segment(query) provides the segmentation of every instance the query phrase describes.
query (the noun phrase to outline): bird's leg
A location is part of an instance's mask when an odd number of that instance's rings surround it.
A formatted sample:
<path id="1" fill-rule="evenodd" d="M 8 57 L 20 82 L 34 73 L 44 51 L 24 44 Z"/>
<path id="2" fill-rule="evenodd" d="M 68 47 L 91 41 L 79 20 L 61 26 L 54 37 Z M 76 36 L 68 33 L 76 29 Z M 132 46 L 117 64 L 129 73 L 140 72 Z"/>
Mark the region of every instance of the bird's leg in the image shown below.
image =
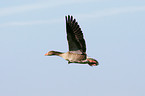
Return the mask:
<path id="1" fill-rule="evenodd" d="M 88 59 L 86 60 L 90 63 L 97 63 L 97 61 L 92 59 Z"/>
<path id="2" fill-rule="evenodd" d="M 87 58 L 86 60 L 81 60 L 73 63 L 75 63 L 85 64 L 89 63 L 88 62 Z"/>
<path id="3" fill-rule="evenodd" d="M 86 60 L 82 60 L 82 62 L 88 62 L 87 58 Z"/>

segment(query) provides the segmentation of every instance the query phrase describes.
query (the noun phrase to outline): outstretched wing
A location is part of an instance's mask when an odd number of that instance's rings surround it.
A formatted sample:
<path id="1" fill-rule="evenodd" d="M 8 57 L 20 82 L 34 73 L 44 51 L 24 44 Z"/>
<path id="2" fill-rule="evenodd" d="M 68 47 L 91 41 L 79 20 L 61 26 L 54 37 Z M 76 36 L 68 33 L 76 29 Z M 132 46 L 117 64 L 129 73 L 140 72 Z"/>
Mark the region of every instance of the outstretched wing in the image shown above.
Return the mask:
<path id="1" fill-rule="evenodd" d="M 86 45 L 85 41 L 83 37 L 83 33 L 82 33 L 81 29 L 76 21 L 76 19 L 73 19 L 73 17 L 69 15 L 67 16 L 66 17 L 66 26 L 67 38 L 69 47 L 69 51 L 72 52 L 74 52 L 75 54 L 75 52 L 79 54 L 82 54 L 86 52 Z"/>

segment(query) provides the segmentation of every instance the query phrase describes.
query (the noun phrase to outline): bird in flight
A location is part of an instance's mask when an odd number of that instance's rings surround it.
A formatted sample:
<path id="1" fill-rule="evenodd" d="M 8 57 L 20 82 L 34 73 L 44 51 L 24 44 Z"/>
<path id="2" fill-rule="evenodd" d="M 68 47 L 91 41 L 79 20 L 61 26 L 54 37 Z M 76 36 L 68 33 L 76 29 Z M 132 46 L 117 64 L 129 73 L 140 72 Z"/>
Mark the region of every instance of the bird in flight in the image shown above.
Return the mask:
<path id="1" fill-rule="evenodd" d="M 45 54 L 45 56 L 50 56 L 54 55 L 59 56 L 63 58 L 68 61 L 68 64 L 71 63 L 85 64 L 89 64 L 91 66 L 97 66 L 99 64 L 97 60 L 94 59 L 87 56 L 86 51 L 86 44 L 84 39 L 83 34 L 81 29 L 76 21 L 77 20 L 72 18 L 74 17 L 69 15 L 67 16 L 65 16 L 66 22 L 66 28 L 67 38 L 69 49 L 69 51 L 65 53 L 63 52 L 54 51 L 50 51 Z"/>

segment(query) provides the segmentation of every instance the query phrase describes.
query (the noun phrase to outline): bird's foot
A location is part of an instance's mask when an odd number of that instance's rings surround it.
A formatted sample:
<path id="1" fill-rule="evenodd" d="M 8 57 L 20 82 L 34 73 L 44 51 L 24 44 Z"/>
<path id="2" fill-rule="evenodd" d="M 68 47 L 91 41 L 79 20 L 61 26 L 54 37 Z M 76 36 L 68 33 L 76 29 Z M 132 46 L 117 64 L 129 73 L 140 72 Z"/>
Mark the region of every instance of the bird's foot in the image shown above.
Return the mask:
<path id="1" fill-rule="evenodd" d="M 88 59 L 86 60 L 90 62 L 88 63 L 98 63 L 94 60 Z"/>

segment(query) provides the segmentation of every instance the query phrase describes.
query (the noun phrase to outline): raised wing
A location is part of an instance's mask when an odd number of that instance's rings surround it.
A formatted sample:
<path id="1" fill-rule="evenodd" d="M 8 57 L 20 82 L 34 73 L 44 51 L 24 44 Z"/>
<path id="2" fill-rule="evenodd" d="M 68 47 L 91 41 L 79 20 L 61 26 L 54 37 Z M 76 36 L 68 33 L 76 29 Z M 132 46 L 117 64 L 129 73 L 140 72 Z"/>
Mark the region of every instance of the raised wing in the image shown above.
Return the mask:
<path id="1" fill-rule="evenodd" d="M 67 38 L 69 47 L 69 51 L 71 52 L 75 52 L 73 53 L 77 52 L 78 54 L 82 54 L 86 52 L 86 45 L 85 41 L 83 37 L 83 33 L 82 33 L 81 29 L 75 19 L 72 18 L 74 17 L 69 15 L 67 16 L 66 17 L 66 24 Z"/>

